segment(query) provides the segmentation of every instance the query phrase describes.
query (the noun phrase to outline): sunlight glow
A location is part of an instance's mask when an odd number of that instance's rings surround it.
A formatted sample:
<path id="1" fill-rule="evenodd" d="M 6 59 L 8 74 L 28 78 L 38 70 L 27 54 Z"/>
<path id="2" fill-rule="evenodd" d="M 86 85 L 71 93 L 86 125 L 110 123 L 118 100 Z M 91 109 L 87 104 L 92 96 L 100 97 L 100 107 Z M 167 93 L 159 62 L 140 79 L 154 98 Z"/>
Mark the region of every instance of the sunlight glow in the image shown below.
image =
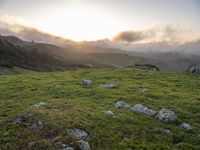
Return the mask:
<path id="1" fill-rule="evenodd" d="M 102 12 L 88 8 L 79 7 L 75 6 L 77 7 L 72 7 L 65 10 L 54 11 L 57 13 L 53 13 L 53 15 L 46 16 L 36 20 L 32 20 L 32 24 L 41 30 L 55 35 L 60 36 L 71 39 L 76 41 L 89 40 L 93 40 L 102 39 L 106 38 L 111 37 L 121 30 L 123 30 L 123 29 L 119 27 L 122 27 L 121 23 L 119 23 L 115 17 L 107 15 Z"/>

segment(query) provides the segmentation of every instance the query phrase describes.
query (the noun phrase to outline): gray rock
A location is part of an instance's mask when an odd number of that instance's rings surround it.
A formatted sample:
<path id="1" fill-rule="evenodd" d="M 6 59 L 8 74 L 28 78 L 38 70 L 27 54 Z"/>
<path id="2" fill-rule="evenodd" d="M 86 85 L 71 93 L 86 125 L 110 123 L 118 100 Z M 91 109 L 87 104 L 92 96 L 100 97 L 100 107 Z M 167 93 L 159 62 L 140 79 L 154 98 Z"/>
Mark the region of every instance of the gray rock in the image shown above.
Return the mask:
<path id="1" fill-rule="evenodd" d="M 80 150 L 91 150 L 89 143 L 85 141 L 81 140 L 79 141 L 78 142 L 78 143 Z"/>
<path id="2" fill-rule="evenodd" d="M 87 132 L 81 129 L 73 128 L 69 129 L 67 129 L 67 133 L 70 135 L 74 136 L 77 140 L 81 140 L 85 139 L 88 135 Z"/>
<path id="3" fill-rule="evenodd" d="M 172 122 L 177 120 L 177 118 L 176 114 L 172 111 L 168 109 L 163 109 L 159 111 L 155 117 L 155 118 L 164 122 Z"/>
<path id="4" fill-rule="evenodd" d="M 151 91 L 147 88 L 143 88 L 145 87 L 141 88 L 140 87 L 140 92 L 143 93 L 145 93 Z"/>
<path id="5" fill-rule="evenodd" d="M 187 72 L 192 73 L 200 73 L 200 67 L 194 64 L 192 65 L 190 65 L 186 70 Z"/>
<path id="6" fill-rule="evenodd" d="M 44 102 L 40 102 L 31 106 L 33 107 L 31 108 L 39 108 L 46 105 L 46 103 Z"/>
<path id="7" fill-rule="evenodd" d="M 157 113 L 153 110 L 148 108 L 147 107 L 140 104 L 137 104 L 135 105 L 130 109 L 136 112 L 138 112 L 145 115 L 150 116 L 156 115 L 154 114 Z"/>
<path id="8" fill-rule="evenodd" d="M 117 84 L 111 83 L 106 83 L 108 84 L 101 85 L 101 87 L 106 88 L 117 88 L 119 86 Z"/>
<path id="9" fill-rule="evenodd" d="M 28 125 L 28 129 L 32 131 L 42 129 L 43 128 L 43 124 L 42 121 L 37 121 L 37 122 L 29 126 Z"/>
<path id="10" fill-rule="evenodd" d="M 64 150 L 74 150 L 74 148 L 72 147 L 68 147 L 66 148 L 62 149 Z"/>
<path id="11" fill-rule="evenodd" d="M 109 116 L 113 116 L 115 114 L 110 110 L 104 110 L 103 112 L 104 114 Z"/>
<path id="12" fill-rule="evenodd" d="M 33 113 L 29 112 L 24 114 L 23 115 L 17 116 L 13 119 L 12 120 L 13 123 L 16 124 L 20 124 L 28 120 L 33 117 Z"/>
<path id="13" fill-rule="evenodd" d="M 82 79 L 80 83 L 80 84 L 85 85 L 91 85 L 92 83 L 92 81 L 88 79 Z"/>
<path id="14" fill-rule="evenodd" d="M 123 101 L 119 101 L 114 105 L 118 108 L 129 108 L 130 106 L 130 105 Z"/>
<path id="15" fill-rule="evenodd" d="M 188 124 L 186 123 L 182 123 L 179 127 L 180 127 L 189 131 L 190 130 L 192 130 L 192 127 Z"/>

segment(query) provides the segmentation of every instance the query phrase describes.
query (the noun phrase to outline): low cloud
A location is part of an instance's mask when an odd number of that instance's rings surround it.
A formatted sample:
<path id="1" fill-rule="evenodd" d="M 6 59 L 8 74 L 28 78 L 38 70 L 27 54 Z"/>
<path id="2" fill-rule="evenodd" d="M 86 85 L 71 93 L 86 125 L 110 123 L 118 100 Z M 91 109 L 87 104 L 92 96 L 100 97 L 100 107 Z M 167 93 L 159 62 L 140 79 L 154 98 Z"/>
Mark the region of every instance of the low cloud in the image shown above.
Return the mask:
<path id="1" fill-rule="evenodd" d="M 194 34 L 191 29 L 187 26 L 179 25 L 175 26 L 171 25 L 166 25 L 168 26 L 155 26 L 151 28 L 143 30 L 135 31 L 124 31 L 119 33 L 115 36 L 112 39 L 112 41 L 118 42 L 133 43 L 143 43 L 160 42 L 169 42 L 173 43 L 182 42 L 186 42 L 194 40 L 196 40 L 200 35 L 196 36 Z"/>

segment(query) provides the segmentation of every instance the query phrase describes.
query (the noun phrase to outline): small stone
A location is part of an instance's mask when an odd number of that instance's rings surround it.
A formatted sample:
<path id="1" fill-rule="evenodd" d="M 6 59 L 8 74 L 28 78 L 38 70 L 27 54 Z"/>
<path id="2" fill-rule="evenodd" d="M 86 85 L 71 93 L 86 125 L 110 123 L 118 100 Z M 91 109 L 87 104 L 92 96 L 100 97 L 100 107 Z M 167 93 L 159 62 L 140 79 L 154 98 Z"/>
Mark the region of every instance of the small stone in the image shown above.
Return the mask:
<path id="1" fill-rule="evenodd" d="M 62 88 L 64 86 L 61 84 L 57 84 L 56 83 L 55 88 Z"/>
<path id="2" fill-rule="evenodd" d="M 140 104 L 138 104 L 134 105 L 131 109 L 132 110 L 140 113 L 148 116 L 152 116 L 155 115 L 156 112 L 154 110 L 147 108 L 147 107 Z"/>
<path id="3" fill-rule="evenodd" d="M 17 116 L 13 119 L 12 120 L 13 123 L 16 124 L 20 124 L 26 121 L 30 118 L 33 117 L 33 113 L 29 112 L 22 115 L 18 116 Z"/>
<path id="4" fill-rule="evenodd" d="M 35 146 L 36 142 L 34 141 L 28 143 L 28 148 L 31 148 Z"/>
<path id="5" fill-rule="evenodd" d="M 177 118 L 176 114 L 172 111 L 168 109 L 163 109 L 159 111 L 155 117 L 155 118 L 164 122 L 173 122 L 177 120 Z"/>
<path id="6" fill-rule="evenodd" d="M 38 130 L 43 128 L 43 124 L 42 121 L 37 121 L 39 122 L 35 123 L 28 127 L 28 129 L 33 131 L 34 130 Z"/>
<path id="7" fill-rule="evenodd" d="M 147 88 L 140 88 L 140 92 L 143 93 L 144 93 L 151 91 Z"/>
<path id="8" fill-rule="evenodd" d="M 119 101 L 114 105 L 118 108 L 129 108 L 130 106 L 130 105 L 123 101 Z"/>
<path id="9" fill-rule="evenodd" d="M 85 130 L 74 128 L 70 128 L 72 129 L 67 129 L 67 133 L 70 135 L 74 136 L 77 140 L 81 140 L 85 139 L 88 135 L 87 132 L 83 131 Z"/>
<path id="10" fill-rule="evenodd" d="M 163 131 L 168 134 L 171 133 L 171 130 L 167 129 L 164 129 Z"/>
<path id="11" fill-rule="evenodd" d="M 82 79 L 80 83 L 80 84 L 85 85 L 91 85 L 92 83 L 92 81 L 88 79 Z"/>
<path id="12" fill-rule="evenodd" d="M 78 142 L 78 143 L 80 150 L 91 150 L 89 143 L 85 141 L 81 140 L 79 141 Z"/>
<path id="13" fill-rule="evenodd" d="M 186 123 L 182 123 L 179 127 L 180 127 L 189 131 L 193 129 L 192 128 L 190 125 Z"/>
<path id="14" fill-rule="evenodd" d="M 39 108 L 46 105 L 46 103 L 44 102 L 40 102 L 31 106 L 33 107 L 31 108 Z"/>
<path id="15" fill-rule="evenodd" d="M 106 83 L 108 84 L 101 85 L 101 87 L 106 88 L 117 88 L 119 86 L 117 84 L 111 83 Z"/>
<path id="16" fill-rule="evenodd" d="M 64 150 L 74 150 L 74 148 L 72 147 L 68 147 L 66 148 L 62 149 Z"/>
<path id="17" fill-rule="evenodd" d="M 115 114 L 110 110 L 104 110 L 103 112 L 104 114 L 109 116 L 113 116 Z"/>

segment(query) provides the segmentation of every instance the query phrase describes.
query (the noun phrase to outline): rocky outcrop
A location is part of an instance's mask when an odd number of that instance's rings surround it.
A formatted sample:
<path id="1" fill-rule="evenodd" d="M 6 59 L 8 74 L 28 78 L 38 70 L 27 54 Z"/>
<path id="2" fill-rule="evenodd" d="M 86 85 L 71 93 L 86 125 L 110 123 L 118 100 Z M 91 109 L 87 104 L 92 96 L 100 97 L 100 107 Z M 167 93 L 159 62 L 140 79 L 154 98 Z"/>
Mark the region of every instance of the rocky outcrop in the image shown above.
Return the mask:
<path id="1" fill-rule="evenodd" d="M 147 108 L 147 107 L 140 104 L 138 104 L 134 105 L 131 109 L 132 110 L 139 113 L 149 116 L 151 116 L 155 115 L 156 112 L 154 110 Z"/>
<path id="2" fill-rule="evenodd" d="M 172 111 L 168 109 L 163 109 L 159 111 L 155 117 L 157 119 L 164 122 L 173 122 L 177 120 L 177 115 Z"/>
<path id="3" fill-rule="evenodd" d="M 115 104 L 116 108 L 129 108 L 130 106 L 130 105 L 123 101 L 119 101 Z"/>

